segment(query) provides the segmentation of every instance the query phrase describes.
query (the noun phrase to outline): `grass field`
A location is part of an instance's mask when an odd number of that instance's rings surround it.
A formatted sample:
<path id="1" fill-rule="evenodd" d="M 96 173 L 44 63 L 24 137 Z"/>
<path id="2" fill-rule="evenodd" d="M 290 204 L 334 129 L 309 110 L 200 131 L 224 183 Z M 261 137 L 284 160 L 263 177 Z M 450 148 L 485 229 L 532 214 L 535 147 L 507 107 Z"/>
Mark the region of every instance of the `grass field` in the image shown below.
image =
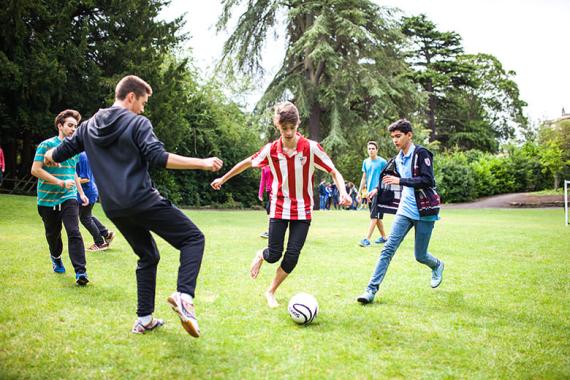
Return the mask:
<path id="1" fill-rule="evenodd" d="M 135 275 L 136 257 L 119 234 L 110 251 L 88 254 L 88 273 L 93 282 L 83 289 L 75 286 L 66 250 L 63 258 L 69 273 L 59 276 L 52 272 L 41 220 L 37 213 L 34 198 L 1 195 L 0 200 L 0 379 L 129 379 L 292 378 L 296 379 L 459 378 L 560 378 L 570 378 L 570 228 L 563 225 L 563 209 L 543 210 L 444 210 L 434 232 L 430 251 L 447 263 L 441 288 L 430 289 L 430 271 L 414 261 L 410 235 L 394 258 L 375 304 L 361 306 L 353 300 L 365 287 L 378 257 L 379 247 L 364 249 L 356 246 L 368 222 L 367 212 L 316 212 L 299 265 L 277 294 L 281 307 L 269 310 L 262 295 L 276 268 L 265 263 L 259 278 L 254 281 L 247 276 L 253 253 L 265 243 L 258 236 L 267 226 L 263 211 L 187 211 L 207 237 L 206 251 L 198 284 L 196 302 L 202 337 L 196 340 L 187 335 L 165 301 L 176 285 L 178 253 L 158 238 L 162 259 L 159 266 L 156 316 L 167 320 L 164 329 L 141 336 L 130 334 L 136 308 Z M 313 324 L 305 327 L 293 324 L 285 307 L 290 297 L 301 290 L 317 296 L 321 313 Z M 98 205 L 95 213 L 106 221 Z M 385 223 L 390 227 L 394 217 L 388 216 Z"/>

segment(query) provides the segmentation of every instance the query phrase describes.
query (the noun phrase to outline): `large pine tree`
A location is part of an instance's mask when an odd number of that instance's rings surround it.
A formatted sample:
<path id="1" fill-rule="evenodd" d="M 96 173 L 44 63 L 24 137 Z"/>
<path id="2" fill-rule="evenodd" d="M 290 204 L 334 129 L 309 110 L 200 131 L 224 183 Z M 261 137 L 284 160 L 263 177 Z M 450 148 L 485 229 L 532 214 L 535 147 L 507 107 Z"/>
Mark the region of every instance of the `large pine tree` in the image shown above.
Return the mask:
<path id="1" fill-rule="evenodd" d="M 309 137 L 332 147 L 343 145 L 346 135 L 350 134 L 352 129 L 381 120 L 386 121 L 409 113 L 416 108 L 419 100 L 413 84 L 407 77 L 408 67 L 400 53 L 399 45 L 403 37 L 391 15 L 391 10 L 379 6 L 368 0 L 321 0 L 313 1 L 291 0 L 248 1 L 248 6 L 225 44 L 223 61 L 232 72 L 236 71 L 254 76 L 263 74 L 262 50 L 273 31 L 285 36 L 285 47 L 274 46 L 274 49 L 285 49 L 285 56 L 280 68 L 257 105 L 257 110 L 263 110 L 282 98 L 292 99 L 300 109 L 303 119 L 308 125 Z M 226 27 L 235 7 L 244 1 L 238 0 L 225 0 L 223 13 L 218 24 L 219 29 Z"/>

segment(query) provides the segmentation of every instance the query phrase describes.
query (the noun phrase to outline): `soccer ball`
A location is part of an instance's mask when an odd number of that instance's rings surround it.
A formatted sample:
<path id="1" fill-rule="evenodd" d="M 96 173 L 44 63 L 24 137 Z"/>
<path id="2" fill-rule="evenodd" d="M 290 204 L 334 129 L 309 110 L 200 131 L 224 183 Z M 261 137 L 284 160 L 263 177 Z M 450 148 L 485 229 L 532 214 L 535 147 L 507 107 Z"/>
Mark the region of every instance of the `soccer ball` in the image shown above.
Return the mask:
<path id="1" fill-rule="evenodd" d="M 298 293 L 291 298 L 288 305 L 288 310 L 290 315 L 294 322 L 305 325 L 310 323 L 316 318 L 318 311 L 318 303 L 314 296 L 306 293 Z"/>

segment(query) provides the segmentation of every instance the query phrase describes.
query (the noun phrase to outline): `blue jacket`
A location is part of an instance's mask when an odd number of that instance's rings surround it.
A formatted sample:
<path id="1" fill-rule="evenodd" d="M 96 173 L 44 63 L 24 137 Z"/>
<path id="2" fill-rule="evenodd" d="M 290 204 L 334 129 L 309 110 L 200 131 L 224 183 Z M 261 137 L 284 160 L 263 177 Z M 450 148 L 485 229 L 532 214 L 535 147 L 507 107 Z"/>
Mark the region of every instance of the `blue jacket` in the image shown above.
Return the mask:
<path id="1" fill-rule="evenodd" d="M 433 169 L 433 154 L 423 146 L 416 145 L 412 163 L 412 178 L 400 178 L 400 185 L 387 185 L 382 183 L 382 178 L 388 175 L 401 177 L 397 170 L 396 166 L 395 157 L 389 160 L 388 164 L 381 173 L 378 186 L 377 203 L 381 212 L 387 213 L 396 214 L 399 204 L 401 198 L 402 186 L 408 186 L 414 188 L 416 202 L 420 216 L 438 215 L 440 208 L 440 197 L 437 193 Z"/>

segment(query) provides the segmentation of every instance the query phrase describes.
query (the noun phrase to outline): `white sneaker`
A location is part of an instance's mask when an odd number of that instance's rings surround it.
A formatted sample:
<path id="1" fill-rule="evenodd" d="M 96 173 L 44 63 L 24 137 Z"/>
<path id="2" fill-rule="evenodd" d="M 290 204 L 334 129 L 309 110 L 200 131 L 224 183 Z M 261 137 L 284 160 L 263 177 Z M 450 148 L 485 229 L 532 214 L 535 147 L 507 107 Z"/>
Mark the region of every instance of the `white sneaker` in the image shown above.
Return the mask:
<path id="1" fill-rule="evenodd" d="M 183 328 L 192 336 L 197 338 L 200 337 L 200 331 L 198 326 L 198 322 L 195 316 L 193 303 L 189 302 L 182 297 L 182 293 L 178 292 L 174 292 L 167 300 L 171 306 L 173 310 L 177 313 L 181 321 Z"/>
<path id="2" fill-rule="evenodd" d="M 436 269 L 432 270 L 432 274 L 431 285 L 432 288 L 437 288 L 441 283 L 443 278 L 442 273 L 443 275 L 444 265 L 443 261 L 440 261 L 440 264 Z"/>

